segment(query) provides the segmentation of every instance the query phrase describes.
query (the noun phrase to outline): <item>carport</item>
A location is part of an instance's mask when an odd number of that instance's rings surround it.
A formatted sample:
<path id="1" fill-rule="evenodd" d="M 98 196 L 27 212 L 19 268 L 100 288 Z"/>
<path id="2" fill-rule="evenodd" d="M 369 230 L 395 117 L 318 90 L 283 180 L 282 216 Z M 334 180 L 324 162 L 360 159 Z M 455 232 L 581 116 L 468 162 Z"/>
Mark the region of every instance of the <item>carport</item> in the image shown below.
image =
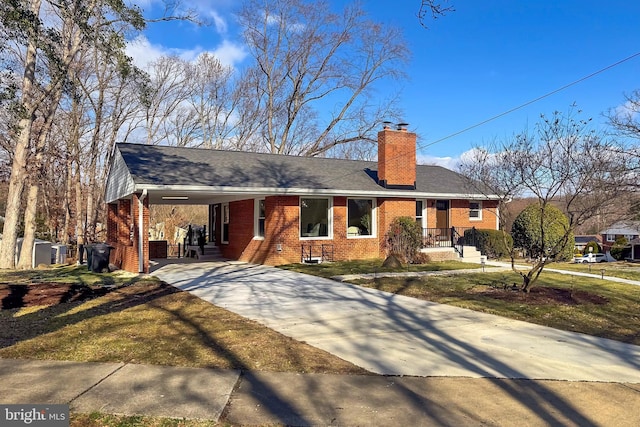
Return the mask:
<path id="1" fill-rule="evenodd" d="M 256 197 L 250 188 L 232 188 L 222 185 L 202 185 L 202 176 L 209 178 L 210 171 L 214 166 L 206 164 L 149 155 L 143 151 L 132 155 L 136 151 L 130 147 L 145 147 L 134 144 L 118 144 L 114 150 L 105 191 L 105 201 L 107 205 L 107 241 L 113 248 L 110 261 L 124 270 L 141 273 L 149 273 L 149 206 L 166 204 L 177 205 L 204 205 L 209 207 L 207 237 L 209 242 L 220 242 L 220 233 L 221 207 L 224 203 Z"/>

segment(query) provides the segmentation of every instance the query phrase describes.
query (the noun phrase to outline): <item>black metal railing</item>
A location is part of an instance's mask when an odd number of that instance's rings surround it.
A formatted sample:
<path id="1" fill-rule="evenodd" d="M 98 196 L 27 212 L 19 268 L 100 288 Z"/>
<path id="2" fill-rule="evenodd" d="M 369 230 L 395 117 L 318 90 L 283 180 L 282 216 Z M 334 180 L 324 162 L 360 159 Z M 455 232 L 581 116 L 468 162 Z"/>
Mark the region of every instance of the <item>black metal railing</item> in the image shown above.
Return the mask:
<path id="1" fill-rule="evenodd" d="M 306 263 L 331 262 L 333 261 L 333 244 L 301 244 L 301 262 Z"/>
<path id="2" fill-rule="evenodd" d="M 426 248 L 451 247 L 463 257 L 463 246 L 476 246 L 476 231 L 475 227 L 451 227 L 449 228 L 423 228 L 423 247 Z"/>

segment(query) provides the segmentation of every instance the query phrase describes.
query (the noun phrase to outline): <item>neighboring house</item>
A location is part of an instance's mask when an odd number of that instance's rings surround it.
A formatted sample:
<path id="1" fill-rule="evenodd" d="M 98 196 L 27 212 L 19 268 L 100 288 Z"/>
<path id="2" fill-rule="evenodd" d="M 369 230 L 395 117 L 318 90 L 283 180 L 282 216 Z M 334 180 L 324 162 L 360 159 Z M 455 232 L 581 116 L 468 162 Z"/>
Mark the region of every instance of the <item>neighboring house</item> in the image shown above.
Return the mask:
<path id="1" fill-rule="evenodd" d="M 602 247 L 602 238 L 598 235 L 575 235 L 575 249 L 576 249 L 583 253 L 585 248 L 589 243 L 594 242 L 599 246 Z"/>
<path id="2" fill-rule="evenodd" d="M 630 255 L 631 261 L 636 261 L 634 262 L 640 261 L 640 238 L 637 238 L 630 241 L 631 248 L 631 252 Z"/>
<path id="3" fill-rule="evenodd" d="M 640 237 L 640 221 L 623 221 L 612 224 L 609 228 L 601 231 L 603 251 L 608 252 L 617 239 L 624 236 L 629 242 Z"/>
<path id="4" fill-rule="evenodd" d="M 297 262 L 308 257 L 329 257 L 335 260 L 378 258 L 384 256 L 384 237 L 392 221 L 399 216 L 413 216 L 422 226 L 426 235 L 434 236 L 451 227 L 497 229 L 498 197 L 472 188 L 470 183 L 458 173 L 438 166 L 416 165 L 416 134 L 386 127 L 378 135 L 378 161 L 374 162 L 242 152 L 118 143 L 112 158 L 105 199 L 108 204 L 108 242 L 117 249 L 112 252 L 112 262 L 129 271 L 148 272 L 148 208 L 150 204 L 177 203 L 209 205 L 209 240 L 218 245 L 223 256 L 244 261 L 274 265 Z"/>

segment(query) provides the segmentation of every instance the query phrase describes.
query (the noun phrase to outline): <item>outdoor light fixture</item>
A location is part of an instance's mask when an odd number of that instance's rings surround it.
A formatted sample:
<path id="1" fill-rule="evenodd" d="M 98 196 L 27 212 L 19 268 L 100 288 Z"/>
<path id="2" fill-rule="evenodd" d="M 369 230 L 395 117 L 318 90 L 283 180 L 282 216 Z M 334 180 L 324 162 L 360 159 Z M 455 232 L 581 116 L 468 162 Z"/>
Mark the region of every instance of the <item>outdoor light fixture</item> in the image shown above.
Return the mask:
<path id="1" fill-rule="evenodd" d="M 162 196 L 162 200 L 187 200 L 189 199 L 188 196 Z"/>

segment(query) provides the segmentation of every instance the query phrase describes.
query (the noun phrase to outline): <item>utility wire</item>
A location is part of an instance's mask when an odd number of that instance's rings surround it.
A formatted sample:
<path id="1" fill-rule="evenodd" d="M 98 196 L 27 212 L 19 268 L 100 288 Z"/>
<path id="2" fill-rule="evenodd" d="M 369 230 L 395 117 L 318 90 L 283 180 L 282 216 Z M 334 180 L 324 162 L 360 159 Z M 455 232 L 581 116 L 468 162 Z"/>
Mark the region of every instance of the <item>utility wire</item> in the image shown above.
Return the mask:
<path id="1" fill-rule="evenodd" d="M 545 94 L 499 114 L 451 134 L 427 144 L 419 145 L 418 148 L 423 149 L 444 141 L 490 122 L 507 115 L 532 104 L 566 89 L 591 78 L 606 71 L 634 58 L 640 56 L 640 51 L 630 56 L 614 63 L 590 74 Z"/>
<path id="2" fill-rule="evenodd" d="M 639 56 L 640 56 L 640 51 L 625 58 L 596 71 L 554 90 L 499 114 L 441 138 L 426 144 L 417 144 L 416 149 L 423 149 L 434 145 L 478 127 L 514 112 L 575 85 L 589 79 Z M 332 179 L 330 181 L 341 179 L 343 179 L 356 172 L 352 172 Z M 403 155 L 399 155 L 397 158 L 398 159 Z"/>

